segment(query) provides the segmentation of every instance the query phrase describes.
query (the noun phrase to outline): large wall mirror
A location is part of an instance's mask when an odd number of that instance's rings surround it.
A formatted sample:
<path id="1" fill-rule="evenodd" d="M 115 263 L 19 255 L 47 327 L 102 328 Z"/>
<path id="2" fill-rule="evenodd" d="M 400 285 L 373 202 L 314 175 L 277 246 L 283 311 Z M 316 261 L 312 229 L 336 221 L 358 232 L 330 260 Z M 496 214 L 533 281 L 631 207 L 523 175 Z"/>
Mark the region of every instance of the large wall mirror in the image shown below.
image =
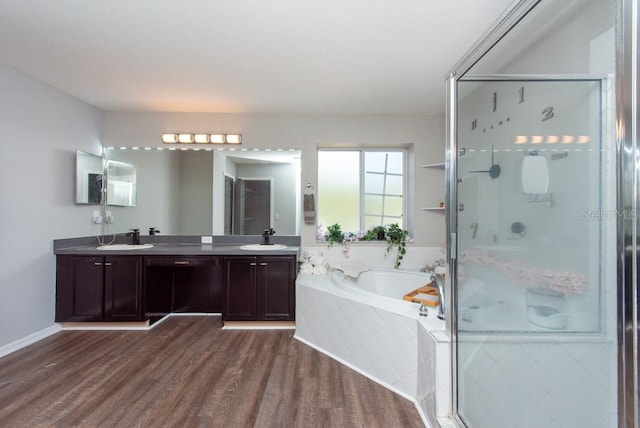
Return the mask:
<path id="1" fill-rule="evenodd" d="M 114 161 L 127 163 L 136 169 L 136 206 L 107 206 L 114 219 L 111 225 L 114 233 L 122 233 L 137 227 L 144 233 L 152 226 L 167 235 L 203 235 L 260 234 L 265 227 L 273 227 L 278 235 L 299 235 L 300 201 L 301 196 L 300 169 L 301 150 L 189 150 L 110 148 L 105 151 L 108 162 Z"/>
<path id="2" fill-rule="evenodd" d="M 103 165 L 103 157 L 78 150 L 76 152 L 76 203 L 81 204 L 95 204 L 97 205 L 102 203 Z"/>

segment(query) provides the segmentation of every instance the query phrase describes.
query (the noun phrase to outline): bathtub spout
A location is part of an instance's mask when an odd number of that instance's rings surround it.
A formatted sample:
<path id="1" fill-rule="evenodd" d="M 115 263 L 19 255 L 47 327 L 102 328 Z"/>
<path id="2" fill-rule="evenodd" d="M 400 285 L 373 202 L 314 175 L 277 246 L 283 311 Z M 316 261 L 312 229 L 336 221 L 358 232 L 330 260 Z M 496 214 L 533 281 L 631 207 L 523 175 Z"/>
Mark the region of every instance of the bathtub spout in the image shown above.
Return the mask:
<path id="1" fill-rule="evenodd" d="M 438 319 L 445 320 L 445 285 L 443 276 L 432 271 L 430 279 L 436 283 L 440 297 L 440 301 L 439 308 L 437 316 Z"/>

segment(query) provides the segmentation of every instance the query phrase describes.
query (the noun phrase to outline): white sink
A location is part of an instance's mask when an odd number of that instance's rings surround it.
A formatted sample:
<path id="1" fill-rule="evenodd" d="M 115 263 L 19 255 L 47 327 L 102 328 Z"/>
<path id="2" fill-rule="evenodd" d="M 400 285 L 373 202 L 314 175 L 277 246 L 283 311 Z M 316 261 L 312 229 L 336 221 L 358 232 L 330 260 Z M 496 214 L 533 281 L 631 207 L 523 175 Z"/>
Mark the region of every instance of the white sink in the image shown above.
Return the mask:
<path id="1" fill-rule="evenodd" d="M 110 250 L 114 251 L 119 250 L 127 250 L 146 249 L 151 248 L 155 245 L 151 244 L 140 244 L 136 245 L 130 244 L 115 244 L 113 245 L 106 245 L 98 246 L 96 250 Z"/>
<path id="2" fill-rule="evenodd" d="M 244 245 L 240 247 L 241 249 L 246 250 L 254 251 L 256 250 L 261 251 L 276 250 L 280 250 L 288 247 L 286 245 L 278 244 L 247 244 L 249 245 Z"/>

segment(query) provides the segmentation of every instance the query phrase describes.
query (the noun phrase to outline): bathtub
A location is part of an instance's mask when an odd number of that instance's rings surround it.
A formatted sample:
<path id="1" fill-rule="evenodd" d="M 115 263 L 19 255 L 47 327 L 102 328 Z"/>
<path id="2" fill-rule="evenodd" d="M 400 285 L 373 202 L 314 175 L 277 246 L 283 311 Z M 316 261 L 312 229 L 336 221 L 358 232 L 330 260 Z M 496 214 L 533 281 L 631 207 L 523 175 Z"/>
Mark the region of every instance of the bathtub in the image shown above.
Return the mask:
<path id="1" fill-rule="evenodd" d="M 336 270 L 331 271 L 330 276 L 332 283 L 344 290 L 350 290 L 355 293 L 362 292 L 391 299 L 395 301 L 402 298 L 403 295 L 430 282 L 429 275 L 423 272 L 407 271 L 402 271 L 391 269 L 384 269 L 376 268 L 361 273 L 358 277 L 353 277 L 346 275 L 340 271 Z M 387 300 L 381 300 L 382 303 Z M 411 305 L 415 306 L 415 304 L 409 303 Z"/>
<path id="2" fill-rule="evenodd" d="M 309 345 L 406 398 L 414 402 L 426 426 L 437 426 L 437 419 L 448 416 L 450 397 L 450 364 L 449 337 L 444 321 L 437 319 L 437 307 L 428 307 L 428 317 L 419 316 L 419 304 L 402 300 L 403 295 L 429 282 L 428 275 L 422 272 L 374 268 L 352 278 L 335 269 L 326 275 L 299 275 L 296 282 L 296 329 L 295 338 Z"/>

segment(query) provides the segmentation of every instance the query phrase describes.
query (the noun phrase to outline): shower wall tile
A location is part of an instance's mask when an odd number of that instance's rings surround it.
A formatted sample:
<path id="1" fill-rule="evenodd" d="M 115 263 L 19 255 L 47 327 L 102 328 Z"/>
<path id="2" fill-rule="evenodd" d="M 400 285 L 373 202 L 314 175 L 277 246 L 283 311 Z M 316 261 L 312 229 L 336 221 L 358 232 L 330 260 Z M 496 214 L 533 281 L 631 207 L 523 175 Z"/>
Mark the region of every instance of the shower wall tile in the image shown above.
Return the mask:
<path id="1" fill-rule="evenodd" d="M 615 348 L 610 341 L 600 338 L 571 338 L 571 343 L 564 337 L 526 342 L 516 341 L 506 336 L 501 340 L 484 336 L 474 341 L 460 342 L 459 353 L 460 363 L 458 368 L 461 372 L 459 394 L 463 417 L 467 418 L 472 426 L 498 428 L 536 428 L 541 426 L 563 428 L 605 427 L 610 426 L 612 415 L 616 414 L 617 381 Z"/>

